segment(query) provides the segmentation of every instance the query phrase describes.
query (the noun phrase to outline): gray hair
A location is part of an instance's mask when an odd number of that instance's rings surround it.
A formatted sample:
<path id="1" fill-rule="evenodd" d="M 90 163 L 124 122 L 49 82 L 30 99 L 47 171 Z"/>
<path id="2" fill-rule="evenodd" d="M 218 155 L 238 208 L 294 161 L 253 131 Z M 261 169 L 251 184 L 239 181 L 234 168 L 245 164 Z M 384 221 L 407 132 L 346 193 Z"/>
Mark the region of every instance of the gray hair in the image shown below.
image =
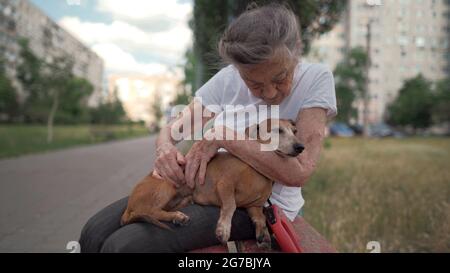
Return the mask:
<path id="1" fill-rule="evenodd" d="M 300 57 L 302 49 L 300 31 L 300 25 L 296 16 L 290 9 L 283 5 L 277 4 L 271 4 L 257 8 L 253 3 L 248 10 L 243 13 L 230 24 L 223 34 L 218 44 L 218 51 L 223 61 L 237 65 L 249 65 L 261 63 L 270 59 L 278 49 L 286 49 L 292 58 L 296 58 Z"/>

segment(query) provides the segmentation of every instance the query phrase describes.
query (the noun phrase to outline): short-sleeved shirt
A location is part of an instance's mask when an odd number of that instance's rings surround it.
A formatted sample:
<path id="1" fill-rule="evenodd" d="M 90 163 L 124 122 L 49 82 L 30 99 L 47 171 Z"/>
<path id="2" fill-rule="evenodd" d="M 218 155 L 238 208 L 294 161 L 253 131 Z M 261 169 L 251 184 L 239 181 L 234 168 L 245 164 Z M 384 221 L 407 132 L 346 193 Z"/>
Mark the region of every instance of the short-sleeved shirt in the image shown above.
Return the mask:
<path id="1" fill-rule="evenodd" d="M 317 107 L 326 109 L 328 118 L 337 115 L 335 90 L 333 74 L 328 67 L 322 64 L 317 64 L 301 62 L 295 68 L 291 92 L 279 105 L 279 117 L 277 118 L 296 120 L 300 110 L 308 108 Z M 235 66 L 230 65 L 222 69 L 199 89 L 194 96 L 201 99 L 203 105 L 212 112 L 216 113 L 216 120 L 220 120 L 219 116 L 224 116 L 227 111 L 227 105 L 247 107 L 267 105 L 263 100 L 252 95 Z M 284 212 L 289 219 L 293 220 L 296 216 L 304 204 L 304 200 L 302 196 L 300 187 L 289 187 L 275 181 L 270 199 L 272 203 L 277 204 Z M 247 121 L 236 121 L 235 130 L 243 132 L 251 122 Z"/>

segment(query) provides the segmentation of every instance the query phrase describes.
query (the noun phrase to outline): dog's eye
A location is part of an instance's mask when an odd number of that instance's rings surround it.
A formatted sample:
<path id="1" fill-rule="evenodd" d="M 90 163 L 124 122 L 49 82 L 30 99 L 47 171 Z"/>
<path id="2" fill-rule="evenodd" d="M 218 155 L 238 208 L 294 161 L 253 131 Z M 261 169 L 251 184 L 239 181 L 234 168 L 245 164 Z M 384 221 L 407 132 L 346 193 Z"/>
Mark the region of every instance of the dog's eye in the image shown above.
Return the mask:
<path id="1" fill-rule="evenodd" d="M 279 128 L 278 131 L 279 134 L 282 134 L 283 133 L 283 129 Z"/>

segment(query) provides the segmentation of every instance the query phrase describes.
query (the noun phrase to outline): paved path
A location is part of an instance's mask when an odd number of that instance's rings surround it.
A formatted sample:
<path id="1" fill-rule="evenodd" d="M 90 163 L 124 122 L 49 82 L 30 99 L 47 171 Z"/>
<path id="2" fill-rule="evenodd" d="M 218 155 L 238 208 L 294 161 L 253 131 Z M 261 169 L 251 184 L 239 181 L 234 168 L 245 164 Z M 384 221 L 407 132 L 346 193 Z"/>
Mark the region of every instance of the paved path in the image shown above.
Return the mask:
<path id="1" fill-rule="evenodd" d="M 25 156 L 13 159 L 0 160 L 0 252 L 68 252 L 65 247 L 68 241 L 78 240 L 82 226 L 95 212 L 112 202 L 127 195 L 135 184 L 152 169 L 154 158 L 154 144 L 155 136 L 82 147 L 35 155 Z"/>

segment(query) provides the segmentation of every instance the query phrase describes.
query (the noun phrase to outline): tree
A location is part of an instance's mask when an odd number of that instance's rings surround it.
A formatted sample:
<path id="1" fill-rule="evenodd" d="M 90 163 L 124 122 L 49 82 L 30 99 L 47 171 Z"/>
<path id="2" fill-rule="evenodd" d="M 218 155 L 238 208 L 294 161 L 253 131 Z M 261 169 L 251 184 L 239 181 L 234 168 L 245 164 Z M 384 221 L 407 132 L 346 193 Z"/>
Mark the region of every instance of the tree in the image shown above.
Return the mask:
<path id="1" fill-rule="evenodd" d="M 45 96 L 40 90 L 45 90 L 43 86 L 44 82 L 42 78 L 41 72 L 44 65 L 42 60 L 37 57 L 31 50 L 28 45 L 28 41 L 25 39 L 19 39 L 20 51 L 20 57 L 21 61 L 17 69 L 17 78 L 26 93 L 25 101 L 24 101 L 22 109 L 25 122 L 36 122 L 43 123 L 45 119 L 42 108 L 45 108 L 41 102 Z"/>
<path id="2" fill-rule="evenodd" d="M 126 117 L 126 114 L 122 104 L 118 97 L 117 90 L 114 90 L 111 100 L 103 101 L 95 108 L 90 109 L 90 119 L 91 123 L 96 124 L 118 124 L 125 121 Z"/>
<path id="3" fill-rule="evenodd" d="M 152 128 L 156 131 L 159 131 L 160 129 L 160 124 L 163 116 L 163 112 L 161 104 L 161 96 L 158 94 L 156 94 L 155 99 L 152 105 L 151 106 L 151 110 L 154 117 L 153 125 L 154 127 Z"/>
<path id="4" fill-rule="evenodd" d="M 3 63 L 0 59 L 0 120 L 5 120 L 9 122 L 13 121 L 17 117 L 19 113 L 19 104 L 17 95 L 16 91 L 11 82 L 11 81 L 6 74 L 4 68 Z M 2 118 L 2 115 L 6 117 Z"/>
<path id="5" fill-rule="evenodd" d="M 186 62 L 182 67 L 184 71 L 184 78 L 181 84 L 181 92 L 177 93 L 176 97 L 172 103 L 174 105 L 188 105 L 191 99 L 194 94 L 194 90 L 196 90 L 195 75 L 195 71 L 197 63 L 192 49 L 188 49 L 185 54 L 185 58 Z"/>
<path id="6" fill-rule="evenodd" d="M 394 125 L 407 126 L 411 126 L 415 131 L 420 128 L 426 128 L 431 125 L 431 117 L 433 102 L 432 83 L 419 74 L 419 75 L 411 79 L 405 81 L 402 88 L 399 91 L 398 97 L 388 106 L 388 122 Z"/>
<path id="7" fill-rule="evenodd" d="M 441 123 L 446 123 L 450 122 L 450 78 L 446 78 L 436 83 L 435 92 L 434 103 L 432 111 L 433 118 L 433 122 L 440 124 Z"/>
<path id="8" fill-rule="evenodd" d="M 44 100 L 49 102 L 51 107 L 48 113 L 47 120 L 47 142 L 50 143 L 53 141 L 53 130 L 54 120 L 60 104 L 64 99 L 67 99 L 67 91 L 72 91 L 67 88 L 73 79 L 72 72 L 73 65 L 73 61 L 67 57 L 59 57 L 61 58 L 56 58 L 54 62 L 50 64 L 46 64 L 46 74 L 42 77 L 45 82 L 44 84 L 45 90 L 40 91 L 47 95 L 44 98 Z"/>
<path id="9" fill-rule="evenodd" d="M 21 61 L 17 69 L 17 77 L 27 94 L 23 108 L 23 114 L 27 122 L 47 123 L 47 143 L 53 142 L 53 126 L 59 114 L 59 120 L 67 121 L 68 115 L 72 121 L 79 119 L 87 106 L 86 100 L 91 94 L 93 89 L 92 85 L 85 80 L 75 77 L 72 72 L 74 63 L 73 59 L 66 55 L 56 57 L 50 62 L 46 62 L 35 55 L 29 47 L 27 40 L 21 39 L 19 42 L 21 49 L 20 53 Z M 59 109 L 65 110 L 59 113 Z"/>
<path id="10" fill-rule="evenodd" d="M 194 6 L 192 28 L 194 32 L 194 49 L 195 57 L 199 60 L 196 69 L 196 76 L 200 85 L 204 83 L 216 73 L 219 68 L 215 65 L 218 61 L 218 57 L 216 53 L 215 48 L 221 34 L 230 21 L 242 13 L 251 2 L 255 2 L 259 5 L 263 5 L 274 1 L 262 0 L 217 0 L 213 1 L 207 0 L 194 0 Z M 277 2 L 283 3 L 287 3 L 298 16 L 302 30 L 302 37 L 305 55 L 308 52 L 312 39 L 318 35 L 329 31 L 339 20 L 342 12 L 346 6 L 347 0 L 285 0 Z M 195 87 L 199 87 L 198 83 Z"/>
<path id="11" fill-rule="evenodd" d="M 89 122 L 89 109 L 87 106 L 87 101 L 89 97 L 93 92 L 94 88 L 90 82 L 82 78 L 72 77 L 66 84 L 66 91 L 64 95 L 64 100 L 61 101 L 60 105 L 59 110 L 55 117 L 55 123 L 66 124 L 85 123 Z"/>
<path id="12" fill-rule="evenodd" d="M 366 78 L 365 69 L 368 59 L 367 54 L 363 48 L 358 47 L 349 51 L 341 62 L 336 67 L 334 72 L 335 80 L 337 104 L 339 111 L 339 113 L 336 119 L 340 121 L 348 123 L 353 118 L 357 118 L 357 110 L 354 106 L 355 99 L 362 99 L 366 90 L 365 86 Z"/>

